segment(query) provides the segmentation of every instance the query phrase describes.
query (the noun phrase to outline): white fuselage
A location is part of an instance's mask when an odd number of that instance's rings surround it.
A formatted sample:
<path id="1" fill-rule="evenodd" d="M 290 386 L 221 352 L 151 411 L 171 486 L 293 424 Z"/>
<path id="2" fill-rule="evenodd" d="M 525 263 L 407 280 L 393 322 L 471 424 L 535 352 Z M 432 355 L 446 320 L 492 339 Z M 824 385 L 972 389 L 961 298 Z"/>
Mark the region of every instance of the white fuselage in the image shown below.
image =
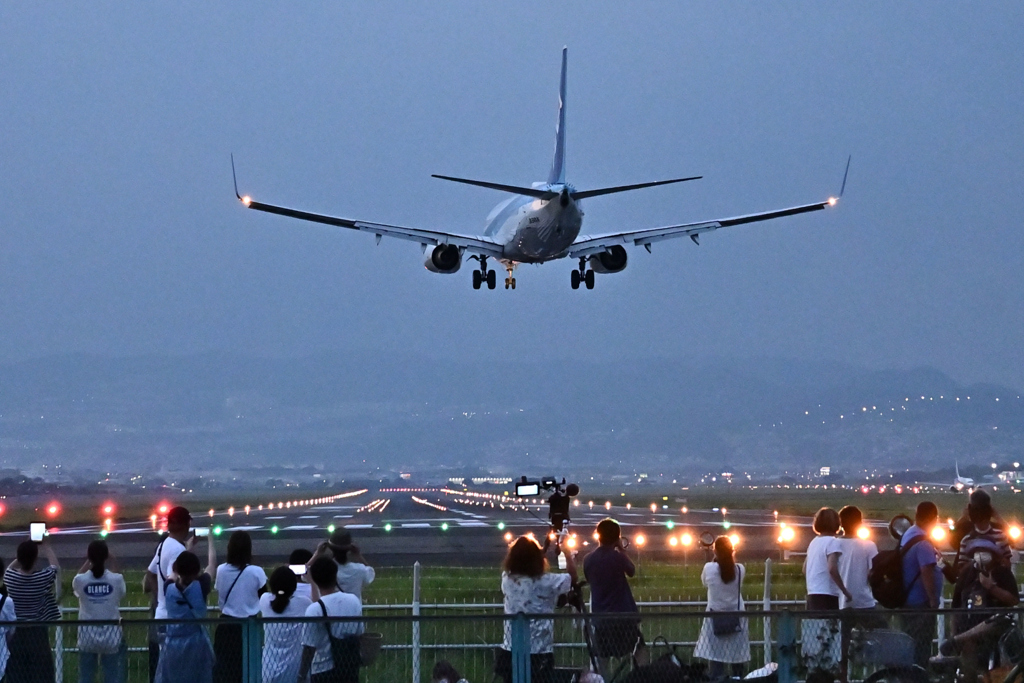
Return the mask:
<path id="1" fill-rule="evenodd" d="M 485 233 L 503 245 L 503 260 L 522 263 L 539 263 L 563 257 L 571 244 L 575 241 L 581 230 L 583 213 L 578 203 L 567 194 L 558 194 L 550 199 L 539 199 L 522 196 L 513 196 L 495 207 L 488 217 Z M 562 186 L 551 186 L 552 192 L 559 193 Z"/>

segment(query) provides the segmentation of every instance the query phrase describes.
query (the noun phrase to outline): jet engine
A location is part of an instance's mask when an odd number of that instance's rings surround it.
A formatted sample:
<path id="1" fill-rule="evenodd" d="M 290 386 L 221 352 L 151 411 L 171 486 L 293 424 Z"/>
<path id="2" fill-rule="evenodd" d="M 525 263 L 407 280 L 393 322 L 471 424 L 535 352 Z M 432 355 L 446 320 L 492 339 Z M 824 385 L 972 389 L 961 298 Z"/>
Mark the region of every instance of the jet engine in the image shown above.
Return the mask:
<path id="1" fill-rule="evenodd" d="M 625 269 L 627 265 L 627 253 L 624 247 L 615 245 L 600 253 L 593 255 L 588 258 L 588 263 L 593 271 L 604 274 L 611 273 L 617 273 Z"/>
<path id="2" fill-rule="evenodd" d="M 451 274 L 456 272 L 460 269 L 462 260 L 462 254 L 459 248 L 454 245 L 446 245 L 442 244 L 435 247 L 429 252 L 425 260 L 425 266 L 430 272 L 445 274 Z"/>

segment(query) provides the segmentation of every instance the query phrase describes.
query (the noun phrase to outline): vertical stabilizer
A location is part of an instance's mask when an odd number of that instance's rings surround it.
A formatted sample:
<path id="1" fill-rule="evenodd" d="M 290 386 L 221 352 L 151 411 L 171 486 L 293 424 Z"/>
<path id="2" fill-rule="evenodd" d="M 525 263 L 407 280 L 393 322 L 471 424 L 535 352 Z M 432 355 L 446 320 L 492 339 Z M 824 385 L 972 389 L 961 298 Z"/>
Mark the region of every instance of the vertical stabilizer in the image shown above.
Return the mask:
<path id="1" fill-rule="evenodd" d="M 566 88 L 567 54 L 567 47 L 563 47 L 562 56 L 558 114 L 556 129 L 555 149 L 551 169 L 548 180 L 548 185 L 565 184 L 565 110 Z"/>
<path id="2" fill-rule="evenodd" d="M 955 466 L 956 478 L 959 482 L 960 476 L 958 468 L 958 463 L 955 459 Z"/>

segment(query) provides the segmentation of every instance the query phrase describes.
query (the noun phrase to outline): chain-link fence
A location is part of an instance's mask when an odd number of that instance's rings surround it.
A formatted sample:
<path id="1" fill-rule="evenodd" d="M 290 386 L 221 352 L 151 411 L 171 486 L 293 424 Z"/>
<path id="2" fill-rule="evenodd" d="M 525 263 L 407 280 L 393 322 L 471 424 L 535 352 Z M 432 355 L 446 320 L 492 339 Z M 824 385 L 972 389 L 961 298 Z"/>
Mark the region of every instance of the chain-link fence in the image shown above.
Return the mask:
<path id="1" fill-rule="evenodd" d="M 566 611 L 555 615 L 369 615 L 345 619 L 212 619 L 183 621 L 134 619 L 111 622 L 76 621 L 0 623 L 0 661 L 6 660 L 6 683 L 62 683 L 74 681 L 144 682 L 293 683 L 308 671 L 314 683 L 338 681 L 426 683 L 436 669 L 454 683 L 453 673 L 470 682 L 547 683 L 586 681 L 586 672 L 599 672 L 608 682 L 666 681 L 714 681 L 728 676 L 791 681 L 900 681 L 955 680 L 956 675 L 988 674 L 987 681 L 1015 679 L 1024 649 L 1018 610 L 992 611 L 849 610 L 830 612 L 781 611 L 711 612 L 649 609 L 638 614 L 596 615 Z"/>

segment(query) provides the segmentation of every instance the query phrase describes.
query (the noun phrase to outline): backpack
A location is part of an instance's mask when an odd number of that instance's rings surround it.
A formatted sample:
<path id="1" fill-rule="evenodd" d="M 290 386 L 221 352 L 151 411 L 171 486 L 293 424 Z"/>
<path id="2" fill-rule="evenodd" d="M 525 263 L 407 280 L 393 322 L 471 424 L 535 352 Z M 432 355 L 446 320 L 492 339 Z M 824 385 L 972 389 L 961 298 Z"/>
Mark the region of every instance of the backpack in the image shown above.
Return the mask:
<path id="1" fill-rule="evenodd" d="M 904 588 L 903 571 L 903 559 L 907 552 L 919 542 L 925 540 L 925 536 L 921 535 L 908 542 L 905 546 L 901 545 L 892 550 L 880 551 L 873 559 L 868 575 L 868 583 L 876 600 L 885 608 L 894 609 L 904 606 L 907 598 L 908 588 Z M 911 582 L 910 587 L 920 577 L 920 571 Z"/>

